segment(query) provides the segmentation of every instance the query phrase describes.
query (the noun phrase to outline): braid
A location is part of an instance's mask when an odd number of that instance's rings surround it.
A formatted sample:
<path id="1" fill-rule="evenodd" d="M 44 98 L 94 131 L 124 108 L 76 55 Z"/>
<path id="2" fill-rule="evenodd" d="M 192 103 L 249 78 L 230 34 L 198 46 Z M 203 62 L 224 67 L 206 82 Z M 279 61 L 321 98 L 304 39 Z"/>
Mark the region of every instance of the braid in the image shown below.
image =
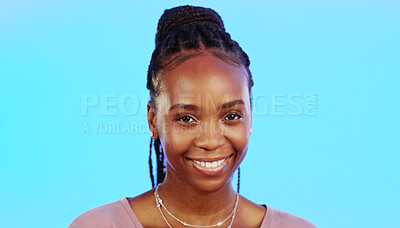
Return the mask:
<path id="1" fill-rule="evenodd" d="M 177 30 L 184 25 L 191 24 L 213 24 L 219 27 L 223 30 L 225 30 L 223 22 L 220 16 L 213 10 L 209 8 L 198 7 L 186 5 L 184 6 L 177 7 L 167 10 L 165 10 L 159 21 L 157 28 L 156 41 L 156 45 L 166 36 L 173 30 Z"/>
<path id="2" fill-rule="evenodd" d="M 148 159 L 149 167 L 150 176 L 152 187 L 153 188 L 155 187 L 154 178 L 153 172 L 152 159 L 152 152 L 153 138 L 151 138 L 150 141 L 149 152 L 150 150 L 149 155 L 149 161 Z"/>
<path id="3" fill-rule="evenodd" d="M 159 138 L 154 141 L 154 148 L 156 153 L 157 161 L 157 185 L 160 183 L 162 183 L 165 177 L 165 172 L 164 167 L 165 169 L 164 162 L 164 155 Z"/>
<path id="4" fill-rule="evenodd" d="M 237 190 L 238 194 L 240 191 L 240 167 L 238 167 L 238 177 Z"/>
<path id="5" fill-rule="evenodd" d="M 224 24 L 219 14 L 212 9 L 186 5 L 165 10 L 158 23 L 155 41 L 155 50 L 153 51 L 147 74 L 147 88 L 150 92 L 150 103 L 155 107 L 160 88 L 161 79 L 159 76 L 160 70 L 167 70 L 181 63 L 191 57 L 207 52 L 211 53 L 218 58 L 232 65 L 245 67 L 247 74 L 248 87 L 250 95 L 250 104 L 251 102 L 251 89 L 254 83 L 249 69 L 250 61 L 248 56 L 242 49 L 236 41 L 232 40 L 230 34 L 225 31 Z M 162 182 L 165 177 L 164 155 L 162 149 L 160 139 L 152 140 L 157 160 L 157 184 Z M 150 178 L 154 184 L 154 177 L 152 173 L 152 166 L 150 163 Z M 238 172 L 238 192 L 240 185 L 240 169 Z M 149 164 L 151 161 L 151 146 L 150 153 Z"/>

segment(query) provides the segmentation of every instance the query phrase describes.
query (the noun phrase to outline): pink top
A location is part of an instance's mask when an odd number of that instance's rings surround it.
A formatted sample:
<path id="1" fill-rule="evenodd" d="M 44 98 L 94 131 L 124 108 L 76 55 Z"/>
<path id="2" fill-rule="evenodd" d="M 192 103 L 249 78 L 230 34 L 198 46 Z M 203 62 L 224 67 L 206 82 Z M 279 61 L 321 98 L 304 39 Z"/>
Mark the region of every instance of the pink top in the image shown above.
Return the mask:
<path id="1" fill-rule="evenodd" d="M 130 206 L 127 198 L 126 198 L 107 204 L 97 207 L 85 212 L 79 216 L 70 224 L 68 228 L 139 228 L 143 228 Z M 313 224 L 304 219 L 298 217 L 266 206 L 267 210 L 260 228 L 317 228 Z"/>

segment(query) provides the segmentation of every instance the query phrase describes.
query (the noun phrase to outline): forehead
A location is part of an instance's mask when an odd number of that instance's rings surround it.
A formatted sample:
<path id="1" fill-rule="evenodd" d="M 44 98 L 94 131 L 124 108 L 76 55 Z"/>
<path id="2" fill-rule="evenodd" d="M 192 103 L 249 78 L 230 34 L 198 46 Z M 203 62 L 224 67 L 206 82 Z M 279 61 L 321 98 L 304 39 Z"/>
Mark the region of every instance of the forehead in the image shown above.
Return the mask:
<path id="1" fill-rule="evenodd" d="M 229 64 L 211 54 L 207 54 L 199 56 L 192 57 L 173 69 L 161 75 L 163 87 L 160 96 L 163 100 L 161 103 L 165 106 L 169 106 L 179 103 L 196 103 L 201 106 L 205 102 L 212 102 L 216 104 L 221 104 L 228 101 L 242 99 L 245 103 L 249 103 L 249 96 L 247 78 L 247 73 L 244 67 L 240 67 Z"/>

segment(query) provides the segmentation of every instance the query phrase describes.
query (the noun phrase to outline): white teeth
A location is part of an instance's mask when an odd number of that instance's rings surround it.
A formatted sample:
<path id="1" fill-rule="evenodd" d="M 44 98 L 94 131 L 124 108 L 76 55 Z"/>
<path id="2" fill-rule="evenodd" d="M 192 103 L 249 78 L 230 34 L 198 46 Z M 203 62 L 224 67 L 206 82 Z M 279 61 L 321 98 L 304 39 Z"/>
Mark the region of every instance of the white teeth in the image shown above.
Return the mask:
<path id="1" fill-rule="evenodd" d="M 201 162 L 196 160 L 192 160 L 194 161 L 198 164 L 204 167 L 213 168 L 215 168 L 221 165 L 225 160 L 226 159 L 222 159 L 222 160 L 211 162 Z"/>

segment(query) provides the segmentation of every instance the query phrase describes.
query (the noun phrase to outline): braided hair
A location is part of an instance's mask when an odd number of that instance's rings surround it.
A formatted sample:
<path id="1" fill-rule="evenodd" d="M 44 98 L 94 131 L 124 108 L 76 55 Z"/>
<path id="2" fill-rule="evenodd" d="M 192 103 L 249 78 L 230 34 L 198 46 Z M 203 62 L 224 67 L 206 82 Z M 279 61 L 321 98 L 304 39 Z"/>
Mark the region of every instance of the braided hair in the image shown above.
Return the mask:
<path id="1" fill-rule="evenodd" d="M 150 92 L 150 104 L 155 111 L 156 109 L 156 104 L 160 89 L 161 80 L 160 73 L 180 64 L 189 58 L 203 53 L 208 52 L 227 63 L 236 66 L 242 66 L 246 69 L 248 78 L 248 87 L 250 95 L 253 84 L 252 76 L 249 69 L 250 61 L 246 53 L 244 52 L 236 41 L 232 40 L 230 34 L 225 31 L 224 24 L 219 14 L 213 10 L 209 8 L 185 5 L 165 10 L 158 23 L 155 41 L 155 50 L 153 51 L 147 74 L 147 88 Z M 151 182 L 153 188 L 164 180 L 165 176 L 165 165 L 163 149 L 159 139 L 151 139 L 150 144 L 149 165 Z M 157 177 L 156 182 L 153 174 L 152 151 L 153 146 L 157 163 Z M 240 183 L 240 167 L 238 170 L 238 183 L 237 190 L 239 193 Z"/>

